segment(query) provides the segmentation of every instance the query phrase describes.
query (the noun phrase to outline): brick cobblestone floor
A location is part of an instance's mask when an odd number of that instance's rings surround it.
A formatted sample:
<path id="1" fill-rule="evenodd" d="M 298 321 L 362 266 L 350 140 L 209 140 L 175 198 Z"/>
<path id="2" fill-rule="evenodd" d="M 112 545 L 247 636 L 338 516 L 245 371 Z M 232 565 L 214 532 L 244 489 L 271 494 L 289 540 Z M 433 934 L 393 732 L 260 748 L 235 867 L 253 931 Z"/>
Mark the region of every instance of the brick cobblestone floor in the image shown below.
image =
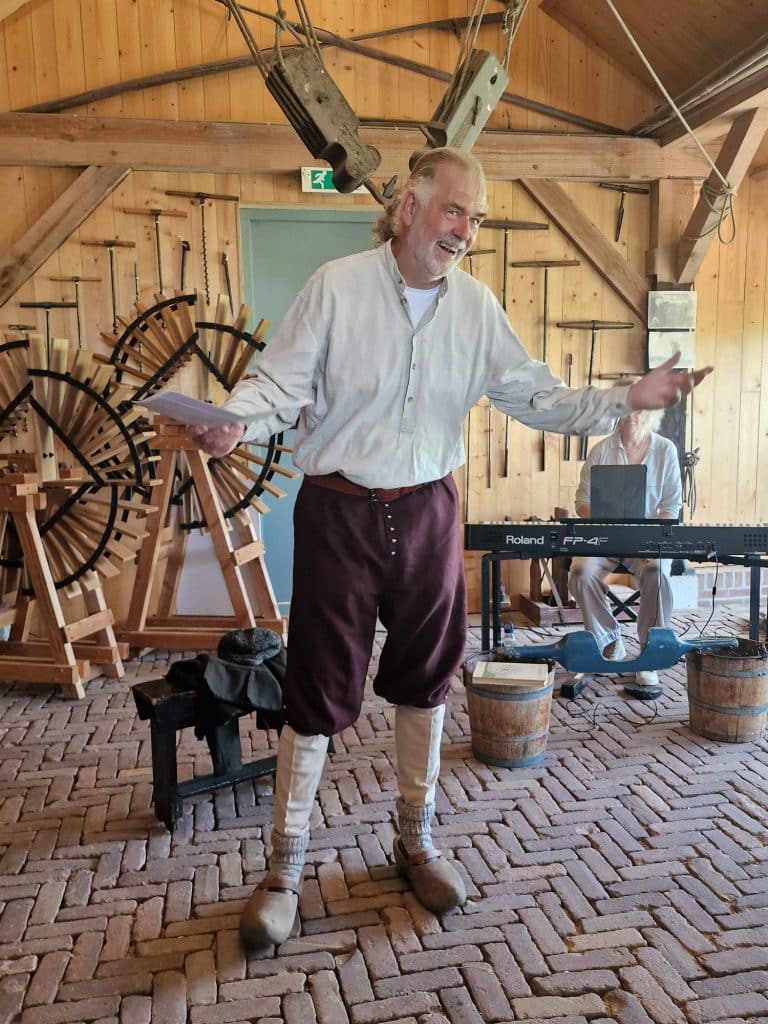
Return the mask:
<path id="1" fill-rule="evenodd" d="M 82 701 L 68 702 L 49 688 L 0 685 L 0 1024 L 63 1024 L 67 1022 L 194 1024 L 502 1024 L 509 1021 L 609 1024 L 768 1024 L 768 740 L 726 745 L 696 736 L 689 730 L 684 663 L 663 672 L 664 696 L 653 706 L 626 699 L 615 678 L 599 677 L 574 703 L 555 698 L 546 761 L 533 769 L 492 768 L 473 758 L 464 687 L 457 678 L 449 698 L 434 838 L 466 878 L 470 902 L 440 920 L 420 906 L 391 863 L 395 794 L 392 710 L 371 696 L 356 727 L 336 737 L 313 816 L 313 828 L 298 928 L 279 949 L 247 956 L 237 937 L 238 913 L 264 870 L 271 815 L 271 777 L 190 800 L 173 836 L 155 820 L 151 805 L 151 757 L 148 726 L 136 718 L 130 684 L 164 674 L 170 658 L 159 652 L 129 664 L 126 679 L 93 679 Z M 206 747 L 187 729 L 178 745 L 181 778 L 211 771 Z M 743 607 L 721 607 L 706 633 L 746 635 Z M 265 755 L 277 737 L 241 719 L 245 759 Z M 518 629 L 520 640 L 539 640 L 557 630 Z M 681 615 L 674 625 L 681 634 L 689 619 Z M 624 627 L 630 654 L 638 648 Z"/>

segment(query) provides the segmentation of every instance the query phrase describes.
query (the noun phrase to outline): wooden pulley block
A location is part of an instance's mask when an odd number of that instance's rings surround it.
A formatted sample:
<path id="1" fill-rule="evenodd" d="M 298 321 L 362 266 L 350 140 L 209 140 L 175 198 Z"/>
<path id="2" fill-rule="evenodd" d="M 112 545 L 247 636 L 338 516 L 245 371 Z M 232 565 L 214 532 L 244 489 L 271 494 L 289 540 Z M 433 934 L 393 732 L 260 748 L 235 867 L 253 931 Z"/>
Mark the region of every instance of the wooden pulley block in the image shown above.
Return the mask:
<path id="1" fill-rule="evenodd" d="M 332 166 L 334 186 L 340 193 L 350 193 L 360 186 L 376 171 L 382 159 L 378 151 L 361 140 L 358 133 L 360 122 L 316 53 L 310 47 L 297 47 L 292 51 L 284 51 L 279 62 L 273 65 L 266 77 L 267 87 L 312 155 L 325 160 Z"/>
<path id="2" fill-rule="evenodd" d="M 508 83 L 508 72 L 491 52 L 473 50 L 458 70 L 456 77 L 457 87 L 448 89 L 438 105 L 429 124 L 419 127 L 431 148 L 448 146 L 469 152 L 479 136 Z"/>

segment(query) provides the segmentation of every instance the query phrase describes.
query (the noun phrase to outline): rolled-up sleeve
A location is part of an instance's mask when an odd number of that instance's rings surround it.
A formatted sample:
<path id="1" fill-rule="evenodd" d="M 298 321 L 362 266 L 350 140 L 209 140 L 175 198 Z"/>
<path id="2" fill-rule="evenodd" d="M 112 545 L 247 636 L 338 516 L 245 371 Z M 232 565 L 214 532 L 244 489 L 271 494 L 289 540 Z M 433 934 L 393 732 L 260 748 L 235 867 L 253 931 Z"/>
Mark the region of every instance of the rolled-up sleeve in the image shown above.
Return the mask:
<path id="1" fill-rule="evenodd" d="M 224 404 L 227 410 L 249 417 L 249 423 L 244 435 L 244 441 L 265 441 L 274 433 L 288 429 L 293 426 L 302 408 L 313 402 L 317 368 L 321 357 L 323 342 L 313 331 L 312 299 L 311 290 L 303 290 L 296 298 L 275 334 L 259 357 L 255 368 L 250 375 L 235 386 Z"/>

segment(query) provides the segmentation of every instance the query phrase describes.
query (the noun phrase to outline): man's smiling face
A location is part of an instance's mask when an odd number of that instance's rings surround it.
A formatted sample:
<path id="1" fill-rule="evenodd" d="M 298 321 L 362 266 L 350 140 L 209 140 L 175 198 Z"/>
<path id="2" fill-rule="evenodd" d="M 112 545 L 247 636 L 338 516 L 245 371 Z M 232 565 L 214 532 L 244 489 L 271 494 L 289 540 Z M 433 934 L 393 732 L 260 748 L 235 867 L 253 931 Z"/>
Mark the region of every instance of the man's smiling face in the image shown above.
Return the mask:
<path id="1" fill-rule="evenodd" d="M 484 185 L 473 172 L 456 163 L 446 161 L 439 166 L 433 182 L 417 186 L 417 192 L 407 192 L 404 198 L 401 215 L 403 228 L 393 247 L 401 273 L 411 287 L 428 288 L 444 277 L 472 246 L 485 213 L 486 201 Z M 418 192 L 426 193 L 423 199 L 419 198 Z"/>

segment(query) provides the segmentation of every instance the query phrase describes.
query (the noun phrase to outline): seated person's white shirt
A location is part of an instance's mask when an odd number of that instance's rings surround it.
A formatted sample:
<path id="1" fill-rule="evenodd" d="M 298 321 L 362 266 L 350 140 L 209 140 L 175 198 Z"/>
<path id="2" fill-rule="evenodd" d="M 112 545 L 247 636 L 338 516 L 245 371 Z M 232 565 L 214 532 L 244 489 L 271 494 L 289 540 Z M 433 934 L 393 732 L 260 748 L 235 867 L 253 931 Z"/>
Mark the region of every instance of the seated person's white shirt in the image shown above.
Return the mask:
<path id="1" fill-rule="evenodd" d="M 682 506 L 682 485 L 677 451 L 672 441 L 652 431 L 648 450 L 641 464 L 647 465 L 646 496 L 646 518 L 668 517 L 675 518 L 679 516 Z M 575 506 L 590 505 L 590 470 L 593 465 L 627 465 L 628 461 L 617 429 L 593 447 L 583 465 L 575 498 Z"/>

